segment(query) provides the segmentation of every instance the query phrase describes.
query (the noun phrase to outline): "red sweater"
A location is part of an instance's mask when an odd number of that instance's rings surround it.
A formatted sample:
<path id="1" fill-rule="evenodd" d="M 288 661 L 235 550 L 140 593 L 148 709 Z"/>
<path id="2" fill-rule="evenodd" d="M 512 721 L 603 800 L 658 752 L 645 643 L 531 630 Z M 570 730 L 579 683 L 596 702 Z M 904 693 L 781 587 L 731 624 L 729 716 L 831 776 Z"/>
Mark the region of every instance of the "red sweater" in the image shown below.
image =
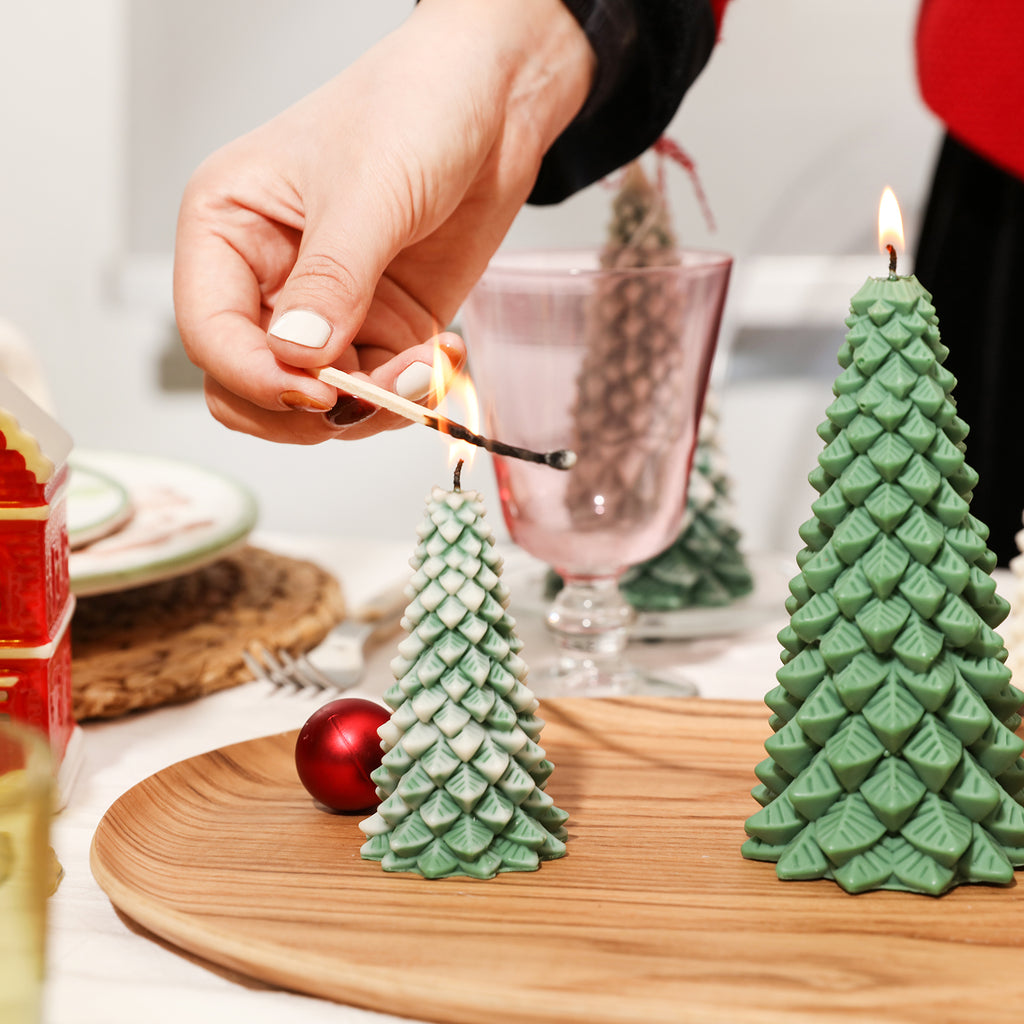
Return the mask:
<path id="1" fill-rule="evenodd" d="M 569 126 L 546 156 L 530 202 L 555 203 L 639 155 L 655 141 L 671 119 L 685 91 L 703 67 L 724 19 L 732 9 L 729 0 L 564 0 L 580 17 L 613 85 L 602 103 Z M 1024 181 L 1024 0 L 920 0 L 916 40 L 918 82 L 922 98 L 958 142 Z M 621 36 L 621 25 L 632 26 L 632 35 Z"/>
<path id="2" fill-rule="evenodd" d="M 1024 0 L 923 0 L 919 15 L 916 43 L 919 85 L 924 102 L 941 118 L 952 136 L 973 151 L 1024 180 Z"/>

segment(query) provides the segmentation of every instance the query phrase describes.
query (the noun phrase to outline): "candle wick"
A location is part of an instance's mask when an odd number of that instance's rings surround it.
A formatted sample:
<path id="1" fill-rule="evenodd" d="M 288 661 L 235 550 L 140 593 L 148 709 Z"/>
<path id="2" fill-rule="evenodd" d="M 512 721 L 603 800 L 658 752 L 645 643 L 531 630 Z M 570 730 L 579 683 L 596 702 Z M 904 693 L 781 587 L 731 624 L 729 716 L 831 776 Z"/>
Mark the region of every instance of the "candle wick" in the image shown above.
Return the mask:
<path id="1" fill-rule="evenodd" d="M 459 459 L 455 467 L 453 477 L 453 488 L 455 492 L 459 492 L 461 489 L 461 474 L 465 459 Z"/>
<path id="2" fill-rule="evenodd" d="M 891 243 L 886 245 L 886 249 L 889 254 L 889 277 L 894 279 L 897 275 L 897 254 L 894 247 Z"/>

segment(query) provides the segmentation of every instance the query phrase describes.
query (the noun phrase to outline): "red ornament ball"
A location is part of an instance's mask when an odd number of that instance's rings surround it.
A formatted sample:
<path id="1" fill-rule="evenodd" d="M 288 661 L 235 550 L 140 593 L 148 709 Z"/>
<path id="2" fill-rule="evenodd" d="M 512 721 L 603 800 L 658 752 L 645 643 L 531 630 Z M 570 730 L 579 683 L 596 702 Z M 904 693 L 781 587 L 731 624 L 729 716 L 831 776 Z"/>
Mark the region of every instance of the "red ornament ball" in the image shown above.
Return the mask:
<path id="1" fill-rule="evenodd" d="M 295 763 L 301 783 L 317 801 L 336 811 L 351 812 L 365 810 L 377 804 L 376 786 L 369 775 L 381 764 L 383 753 L 377 731 L 390 717 L 388 710 L 375 702 L 359 698 L 341 698 L 324 705 L 310 717 L 300 731 L 295 748 Z"/>

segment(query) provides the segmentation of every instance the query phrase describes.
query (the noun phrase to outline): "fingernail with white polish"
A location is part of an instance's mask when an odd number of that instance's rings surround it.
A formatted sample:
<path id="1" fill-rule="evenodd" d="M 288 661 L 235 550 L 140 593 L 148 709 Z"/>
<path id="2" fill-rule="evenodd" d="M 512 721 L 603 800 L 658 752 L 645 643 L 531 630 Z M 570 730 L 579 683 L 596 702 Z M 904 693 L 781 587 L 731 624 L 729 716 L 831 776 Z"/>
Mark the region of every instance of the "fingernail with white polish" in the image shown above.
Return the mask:
<path id="1" fill-rule="evenodd" d="M 399 396 L 413 401 L 421 399 L 430 393 L 433 379 L 433 370 L 431 366 L 422 362 L 413 362 L 400 373 L 395 381 L 395 391 Z"/>
<path id="2" fill-rule="evenodd" d="M 298 309 L 287 311 L 280 316 L 271 327 L 268 333 L 274 337 L 310 348 L 321 348 L 327 343 L 332 331 L 330 323 L 318 314 L 308 310 Z"/>

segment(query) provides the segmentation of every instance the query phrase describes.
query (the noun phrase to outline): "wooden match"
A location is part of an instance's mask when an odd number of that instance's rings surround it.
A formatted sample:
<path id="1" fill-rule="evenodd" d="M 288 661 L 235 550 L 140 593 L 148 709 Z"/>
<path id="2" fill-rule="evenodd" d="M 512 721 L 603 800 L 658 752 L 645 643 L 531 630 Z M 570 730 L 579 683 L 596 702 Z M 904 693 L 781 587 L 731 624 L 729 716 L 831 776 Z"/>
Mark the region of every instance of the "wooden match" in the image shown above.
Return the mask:
<path id="1" fill-rule="evenodd" d="M 464 426 L 437 414 L 428 409 L 368 381 L 332 367 L 326 367 L 312 372 L 314 376 L 346 393 L 363 399 L 406 419 L 423 425 L 496 454 L 543 464 L 562 470 L 569 470 L 576 463 L 576 453 L 570 450 L 559 450 L 542 453 L 496 441 L 475 433 Z"/>

